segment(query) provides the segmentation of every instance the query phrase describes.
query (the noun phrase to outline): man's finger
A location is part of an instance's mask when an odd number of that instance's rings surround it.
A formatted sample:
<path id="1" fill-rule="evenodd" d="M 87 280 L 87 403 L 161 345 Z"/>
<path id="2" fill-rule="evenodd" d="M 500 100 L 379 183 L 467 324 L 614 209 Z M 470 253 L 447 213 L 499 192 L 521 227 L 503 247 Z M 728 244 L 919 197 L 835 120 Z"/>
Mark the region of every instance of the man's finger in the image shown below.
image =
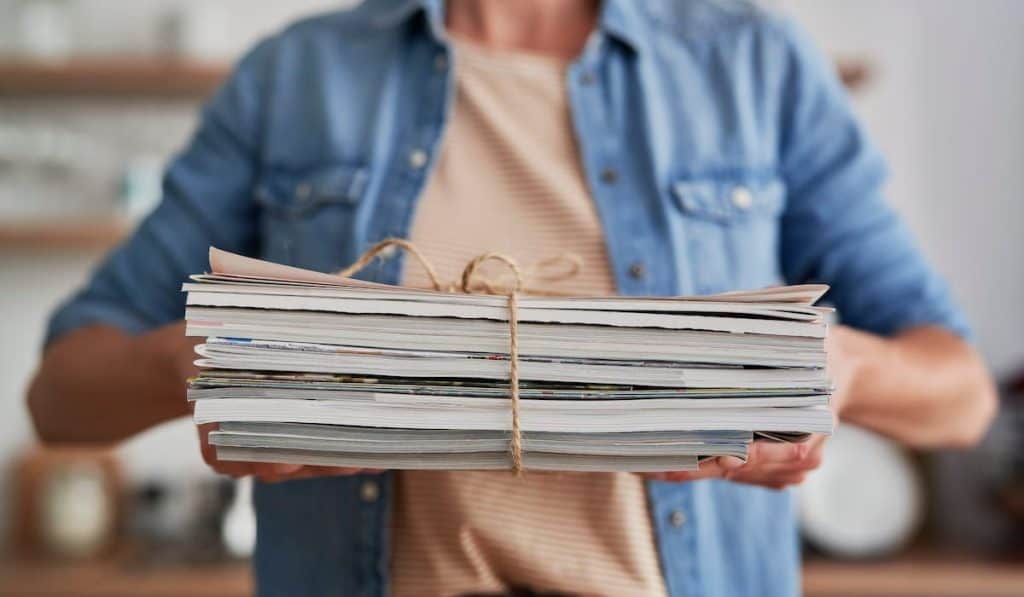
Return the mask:
<path id="1" fill-rule="evenodd" d="M 790 461 L 761 463 L 752 462 L 724 472 L 725 478 L 733 478 L 739 474 L 754 473 L 768 475 L 779 475 L 794 474 L 802 472 L 808 472 L 817 468 L 818 464 L 816 460 L 812 459 L 802 459 Z"/>
<path id="2" fill-rule="evenodd" d="M 794 443 L 758 441 L 752 443 L 748 451 L 748 464 L 758 466 L 770 463 L 809 463 L 813 467 L 820 465 L 820 459 L 824 444 L 824 436 L 816 435 L 803 442 Z"/>
<path id="3" fill-rule="evenodd" d="M 260 481 L 266 483 L 277 483 L 286 481 L 312 478 L 316 477 L 339 476 L 348 476 L 368 472 L 381 472 L 383 471 L 347 467 L 311 466 L 303 466 L 298 470 L 290 472 L 277 473 L 264 472 L 256 476 Z"/>
<path id="4" fill-rule="evenodd" d="M 234 478 L 238 478 L 254 474 L 252 465 L 248 463 L 215 461 L 209 465 L 213 471 L 219 474 L 229 476 Z"/>
<path id="5" fill-rule="evenodd" d="M 820 465 L 825 436 L 815 435 L 804 442 L 796 443 L 757 441 L 750 444 L 747 461 L 731 456 L 724 456 L 706 460 L 701 463 L 698 471 L 686 471 L 643 474 L 647 478 L 663 481 L 680 482 L 712 478 L 722 478 L 738 482 L 755 484 L 776 489 L 801 483 L 807 473 Z"/>
<path id="6" fill-rule="evenodd" d="M 728 469 L 722 466 L 721 462 L 721 458 L 711 458 L 701 462 L 697 471 L 678 471 L 653 474 L 654 478 L 676 482 L 687 481 L 691 481 L 714 478 L 721 478 Z"/>
<path id="7" fill-rule="evenodd" d="M 297 473 L 305 468 L 299 464 L 275 463 L 257 463 L 252 465 L 256 474 L 279 475 L 283 476 Z"/>
<path id="8" fill-rule="evenodd" d="M 757 465 L 772 462 L 789 462 L 800 460 L 808 448 L 802 443 L 771 442 L 765 441 L 755 441 L 750 446 L 748 453 L 748 462 Z"/>
<path id="9" fill-rule="evenodd" d="M 360 473 L 369 472 L 368 469 L 355 468 L 351 467 L 317 466 L 308 466 L 304 468 L 314 474 L 318 474 L 324 476 L 342 476 L 360 474 Z"/>

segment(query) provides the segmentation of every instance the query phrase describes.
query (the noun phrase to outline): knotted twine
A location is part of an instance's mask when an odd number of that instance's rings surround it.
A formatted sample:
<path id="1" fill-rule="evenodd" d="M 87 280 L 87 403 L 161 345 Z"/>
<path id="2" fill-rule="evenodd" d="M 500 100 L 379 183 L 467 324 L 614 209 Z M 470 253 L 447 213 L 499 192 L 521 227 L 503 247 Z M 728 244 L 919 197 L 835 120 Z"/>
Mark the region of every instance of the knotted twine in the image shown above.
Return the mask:
<path id="1" fill-rule="evenodd" d="M 513 469 L 518 476 L 523 473 L 523 446 L 520 415 L 519 362 L 518 333 L 518 297 L 522 293 L 556 296 L 560 294 L 542 289 L 527 289 L 524 280 L 528 277 L 537 277 L 542 281 L 552 281 L 569 278 L 578 274 L 582 266 L 579 256 L 567 254 L 541 261 L 525 271 L 511 258 L 500 253 L 488 252 L 471 259 L 463 269 L 460 282 L 443 283 L 432 265 L 413 243 L 403 239 L 387 238 L 370 247 L 352 264 L 337 274 L 343 277 L 350 277 L 361 271 L 377 257 L 396 247 L 413 256 L 423 268 L 435 290 L 441 292 L 483 293 L 506 296 L 507 300 L 509 335 L 509 390 L 512 424 L 510 447 Z M 486 279 L 477 272 L 483 264 L 491 261 L 501 263 L 511 272 L 513 279 L 510 286 Z M 560 273 L 541 275 L 542 270 L 567 262 L 569 269 Z"/>

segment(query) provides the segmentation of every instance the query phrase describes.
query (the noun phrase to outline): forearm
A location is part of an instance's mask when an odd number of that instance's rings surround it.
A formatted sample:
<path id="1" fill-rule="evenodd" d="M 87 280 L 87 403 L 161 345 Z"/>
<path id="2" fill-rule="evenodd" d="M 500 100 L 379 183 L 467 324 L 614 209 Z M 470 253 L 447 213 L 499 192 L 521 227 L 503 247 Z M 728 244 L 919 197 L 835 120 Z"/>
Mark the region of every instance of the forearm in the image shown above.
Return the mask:
<path id="1" fill-rule="evenodd" d="M 58 339 L 49 346 L 29 390 L 28 403 L 37 432 L 44 441 L 57 442 L 91 441 L 96 442 L 117 441 L 164 421 L 186 414 L 185 383 L 191 371 L 191 346 L 195 343 L 184 337 L 183 323 L 176 323 L 139 336 L 131 336 L 112 326 L 92 326 L 78 330 Z"/>
<path id="2" fill-rule="evenodd" d="M 837 409 L 841 419 L 873 430 L 915 447 L 961 447 L 975 444 L 984 433 L 995 412 L 997 401 L 995 389 L 983 362 L 971 346 L 955 335 L 935 326 L 914 328 L 893 338 L 884 338 L 837 325 L 830 335 L 830 364 L 837 379 Z"/>

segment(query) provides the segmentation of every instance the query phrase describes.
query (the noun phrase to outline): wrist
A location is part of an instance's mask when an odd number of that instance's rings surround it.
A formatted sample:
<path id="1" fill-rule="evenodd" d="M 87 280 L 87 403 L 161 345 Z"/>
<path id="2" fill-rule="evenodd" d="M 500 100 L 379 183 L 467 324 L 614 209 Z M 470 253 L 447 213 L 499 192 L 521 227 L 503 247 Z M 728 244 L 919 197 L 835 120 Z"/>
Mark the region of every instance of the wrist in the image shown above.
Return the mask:
<path id="1" fill-rule="evenodd" d="M 133 348 L 144 356 L 144 360 L 148 365 L 145 369 L 151 377 L 148 385 L 152 388 L 151 397 L 160 404 L 160 408 L 176 416 L 187 413 L 188 409 L 185 394 L 187 380 L 199 371 L 193 363 L 196 357 L 193 349 L 199 339 L 186 337 L 183 323 L 179 322 L 164 326 L 146 334 L 136 337 Z"/>
<path id="2" fill-rule="evenodd" d="M 889 359 L 890 345 L 879 338 L 846 326 L 837 325 L 830 328 L 827 344 L 829 376 L 833 384 L 832 407 L 836 417 L 845 420 L 856 414 L 867 394 L 861 390 L 863 380 L 870 377 L 872 365 L 877 359 Z"/>
<path id="3" fill-rule="evenodd" d="M 871 352 L 878 347 L 872 347 L 872 337 L 845 326 L 830 326 L 826 340 L 828 367 L 828 376 L 833 384 L 833 396 L 831 396 L 831 406 L 837 418 L 846 419 L 852 411 L 856 412 L 856 403 L 860 394 L 857 390 L 858 381 L 863 377 Z"/>

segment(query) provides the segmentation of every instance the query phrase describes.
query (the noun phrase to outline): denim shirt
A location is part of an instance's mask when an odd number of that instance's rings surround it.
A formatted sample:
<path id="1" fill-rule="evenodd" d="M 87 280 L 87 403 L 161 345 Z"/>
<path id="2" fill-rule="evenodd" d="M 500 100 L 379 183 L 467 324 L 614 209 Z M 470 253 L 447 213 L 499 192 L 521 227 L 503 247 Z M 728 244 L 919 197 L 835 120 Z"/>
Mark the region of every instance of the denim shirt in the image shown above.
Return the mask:
<path id="1" fill-rule="evenodd" d="M 739 1 L 605 1 L 594 33 L 566 74 L 572 121 L 587 182 L 603 224 L 611 266 L 620 292 L 631 296 L 706 293 L 784 283 L 825 281 L 845 323 L 883 335 L 916 325 L 937 324 L 964 333 L 963 319 L 880 193 L 886 167 L 856 120 L 831 66 L 790 22 Z M 188 274 L 206 270 L 209 245 L 320 271 L 337 271 L 382 237 L 407 237 L 417 199 L 436 159 L 452 104 L 452 54 L 444 39 L 442 2 L 371 0 L 358 8 L 303 20 L 252 49 L 207 106 L 195 137 L 167 171 L 162 203 L 96 271 L 86 286 L 53 316 L 48 339 L 90 323 L 107 323 L 138 334 L 184 316 L 180 284 Z M 790 595 L 799 593 L 799 547 L 790 494 L 722 481 L 648 483 L 649 506 L 665 582 L 671 595 Z M 258 541 L 254 564 L 260 594 L 374 596 L 388 592 L 391 474 L 296 481 L 257 487 Z M 401 259 L 390 259 L 361 273 L 364 278 L 396 283 Z"/>

